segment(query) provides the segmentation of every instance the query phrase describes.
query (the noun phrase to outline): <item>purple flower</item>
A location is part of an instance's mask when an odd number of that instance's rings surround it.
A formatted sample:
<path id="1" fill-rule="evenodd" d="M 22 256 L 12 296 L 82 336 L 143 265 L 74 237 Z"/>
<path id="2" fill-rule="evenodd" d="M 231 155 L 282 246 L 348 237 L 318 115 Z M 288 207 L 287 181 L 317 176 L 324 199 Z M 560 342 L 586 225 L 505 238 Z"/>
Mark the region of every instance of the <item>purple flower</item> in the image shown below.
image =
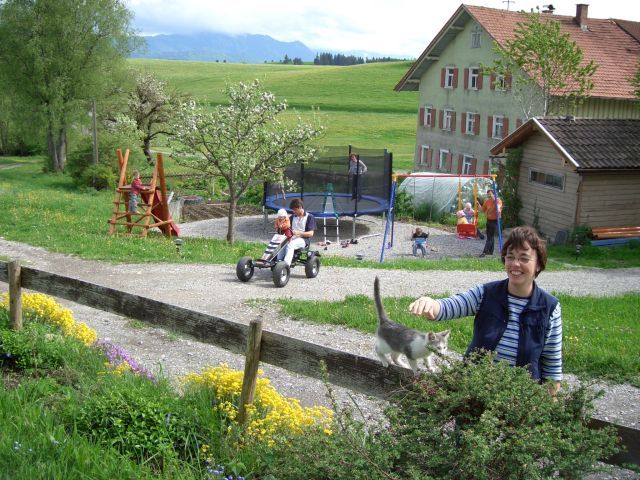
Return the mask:
<path id="1" fill-rule="evenodd" d="M 138 364 L 124 349 L 105 340 L 99 340 L 93 345 L 97 348 L 103 351 L 107 357 L 111 366 L 115 368 L 126 362 L 134 373 L 144 376 L 154 381 L 153 375 L 146 369 Z"/>

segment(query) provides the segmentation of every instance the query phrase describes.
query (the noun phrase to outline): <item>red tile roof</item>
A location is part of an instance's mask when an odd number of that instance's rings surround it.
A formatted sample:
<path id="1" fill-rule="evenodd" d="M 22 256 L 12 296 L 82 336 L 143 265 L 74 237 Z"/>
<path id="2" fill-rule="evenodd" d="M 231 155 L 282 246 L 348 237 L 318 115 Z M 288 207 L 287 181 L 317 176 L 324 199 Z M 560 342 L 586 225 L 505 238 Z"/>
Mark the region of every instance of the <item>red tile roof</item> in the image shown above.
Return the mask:
<path id="1" fill-rule="evenodd" d="M 586 18 L 586 22 L 588 29 L 584 32 L 572 16 L 565 16 L 549 14 L 540 14 L 560 23 L 561 32 L 569 34 L 571 38 L 582 50 L 585 63 L 592 60 L 599 65 L 593 77 L 594 86 L 590 93 L 591 97 L 628 100 L 634 99 L 633 88 L 629 81 L 635 75 L 640 59 L 640 23 L 622 20 Z M 477 21 L 499 45 L 505 46 L 507 41 L 516 37 L 514 31 L 518 23 L 527 22 L 527 15 L 523 13 L 463 4 L 456 11 L 396 86 L 394 90 L 417 90 L 420 76 L 433 60 L 431 56 L 438 57 L 452 36 L 451 26 L 460 26 L 466 22 L 469 16 Z"/>
<path id="2" fill-rule="evenodd" d="M 588 30 L 584 32 L 572 16 L 542 14 L 542 18 L 548 15 L 549 19 L 559 22 L 561 32 L 569 34 L 583 52 L 585 63 L 592 60 L 599 65 L 593 77 L 594 85 L 589 96 L 619 99 L 634 99 L 633 88 L 628 80 L 635 74 L 640 58 L 640 43 L 623 29 L 613 19 L 604 19 L 586 18 Z M 514 31 L 518 23 L 526 22 L 527 18 L 526 14 L 522 13 L 469 5 L 463 5 L 467 11 L 488 33 L 499 45 L 504 46 L 508 40 L 515 38 Z M 632 25 L 638 22 L 625 22 Z"/>

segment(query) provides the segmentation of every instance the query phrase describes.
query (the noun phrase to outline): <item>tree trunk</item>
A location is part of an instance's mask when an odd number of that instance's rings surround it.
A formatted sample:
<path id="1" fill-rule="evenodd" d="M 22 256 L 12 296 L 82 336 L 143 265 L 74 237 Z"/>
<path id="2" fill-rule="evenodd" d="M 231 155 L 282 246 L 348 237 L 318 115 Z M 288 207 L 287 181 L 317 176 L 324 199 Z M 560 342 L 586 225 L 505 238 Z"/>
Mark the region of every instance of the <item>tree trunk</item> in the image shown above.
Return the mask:
<path id="1" fill-rule="evenodd" d="M 0 121 L 0 154 L 5 154 L 9 153 L 8 131 L 9 127 L 8 126 L 8 122 L 4 121 Z"/>
<path id="2" fill-rule="evenodd" d="M 235 219 L 237 203 L 237 199 L 234 193 L 232 188 L 230 188 L 230 197 L 228 217 L 228 224 L 227 239 L 228 243 L 233 244 L 235 235 Z"/>
<path id="3" fill-rule="evenodd" d="M 60 128 L 57 133 L 53 131 L 53 128 L 50 124 L 47 134 L 47 145 L 49 157 L 49 166 L 52 171 L 59 172 L 63 170 L 66 159 L 66 133 L 64 128 Z"/>
<path id="4" fill-rule="evenodd" d="M 153 165 L 154 163 L 151 152 L 150 147 L 150 137 L 146 136 L 143 140 L 143 151 L 149 165 Z"/>

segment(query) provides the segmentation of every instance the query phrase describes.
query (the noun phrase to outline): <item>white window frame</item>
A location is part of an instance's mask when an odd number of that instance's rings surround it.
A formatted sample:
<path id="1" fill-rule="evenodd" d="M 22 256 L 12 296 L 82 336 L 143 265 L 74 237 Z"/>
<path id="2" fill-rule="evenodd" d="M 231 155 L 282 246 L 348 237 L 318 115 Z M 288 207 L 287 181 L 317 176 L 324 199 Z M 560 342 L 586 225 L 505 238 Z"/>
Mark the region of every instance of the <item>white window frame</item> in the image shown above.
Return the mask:
<path id="1" fill-rule="evenodd" d="M 474 67 L 469 67 L 468 72 L 468 88 L 474 90 L 478 90 L 478 81 L 480 74 L 480 68 L 477 66 L 472 66 Z"/>
<path id="2" fill-rule="evenodd" d="M 432 127 L 433 125 L 433 114 L 432 116 L 433 111 L 433 107 L 431 106 L 425 106 L 424 109 L 424 113 L 423 122 L 424 126 L 427 126 Z"/>
<path id="3" fill-rule="evenodd" d="M 528 179 L 529 183 L 533 183 L 542 187 L 564 192 L 566 181 L 565 175 L 560 173 L 552 173 L 534 168 L 529 168 Z M 562 185 L 557 185 L 558 182 Z"/>
<path id="4" fill-rule="evenodd" d="M 470 175 L 475 173 L 476 172 L 471 172 L 472 164 L 473 161 L 475 157 L 471 155 L 467 154 L 463 154 L 463 164 L 461 174 L 464 175 Z"/>
<path id="5" fill-rule="evenodd" d="M 454 88 L 453 83 L 454 85 L 454 75 L 455 67 L 451 66 L 447 66 L 446 68 L 445 66 L 445 77 L 444 88 L 452 89 Z"/>
<path id="6" fill-rule="evenodd" d="M 420 164 L 423 165 L 427 165 L 428 153 L 430 149 L 429 145 L 423 145 L 425 144 L 421 145 L 421 149 Z"/>
<path id="7" fill-rule="evenodd" d="M 443 122 L 442 129 L 445 130 L 451 131 L 452 129 L 453 114 L 454 110 L 445 108 L 443 111 Z"/>
<path id="8" fill-rule="evenodd" d="M 495 78 L 494 89 L 497 90 L 502 91 L 506 91 L 506 76 L 502 74 L 497 74 Z"/>
<path id="9" fill-rule="evenodd" d="M 448 149 L 439 149 L 439 154 L 437 170 L 445 170 L 446 168 L 447 160 L 449 153 L 450 153 Z"/>
<path id="10" fill-rule="evenodd" d="M 504 121 L 504 115 L 494 115 L 493 118 L 492 134 L 492 138 L 497 139 L 503 139 Z"/>
<path id="11" fill-rule="evenodd" d="M 481 46 L 481 36 L 482 30 L 479 26 L 475 26 L 471 33 L 471 48 L 480 48 Z"/>
<path id="12" fill-rule="evenodd" d="M 470 112 L 466 112 L 465 134 L 470 135 L 475 135 L 476 113 Z"/>

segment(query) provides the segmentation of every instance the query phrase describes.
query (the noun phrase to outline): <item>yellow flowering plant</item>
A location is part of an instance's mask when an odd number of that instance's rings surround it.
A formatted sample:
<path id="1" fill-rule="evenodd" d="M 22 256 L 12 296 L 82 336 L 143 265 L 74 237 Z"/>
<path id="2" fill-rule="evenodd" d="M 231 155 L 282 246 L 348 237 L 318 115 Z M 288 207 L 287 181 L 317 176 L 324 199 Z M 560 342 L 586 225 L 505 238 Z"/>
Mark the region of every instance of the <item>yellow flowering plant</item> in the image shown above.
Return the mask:
<path id="1" fill-rule="evenodd" d="M 97 340 L 97 335 L 95 331 L 83 323 L 74 321 L 72 312 L 58 303 L 52 298 L 46 295 L 37 293 L 28 293 L 22 295 L 22 305 L 23 319 L 26 321 L 38 321 L 50 323 L 59 327 L 66 336 L 70 336 L 76 338 L 89 347 Z M 9 296 L 7 292 L 0 296 L 0 308 L 9 309 Z"/>
<path id="2" fill-rule="evenodd" d="M 302 407 L 298 399 L 282 397 L 270 384 L 270 380 L 263 377 L 264 372 L 259 369 L 254 402 L 247 407 L 247 419 L 245 432 L 247 440 L 260 442 L 272 447 L 282 436 L 293 435 L 300 435 L 312 429 L 319 429 L 330 435 L 333 415 L 332 411 L 322 406 L 310 407 Z M 243 378 L 243 372 L 229 368 L 228 364 L 222 363 L 218 366 L 206 368 L 202 373 L 193 373 L 180 378 L 186 386 L 197 386 L 214 389 L 216 401 L 214 407 L 223 417 L 233 425 L 237 425 L 238 410 Z"/>

